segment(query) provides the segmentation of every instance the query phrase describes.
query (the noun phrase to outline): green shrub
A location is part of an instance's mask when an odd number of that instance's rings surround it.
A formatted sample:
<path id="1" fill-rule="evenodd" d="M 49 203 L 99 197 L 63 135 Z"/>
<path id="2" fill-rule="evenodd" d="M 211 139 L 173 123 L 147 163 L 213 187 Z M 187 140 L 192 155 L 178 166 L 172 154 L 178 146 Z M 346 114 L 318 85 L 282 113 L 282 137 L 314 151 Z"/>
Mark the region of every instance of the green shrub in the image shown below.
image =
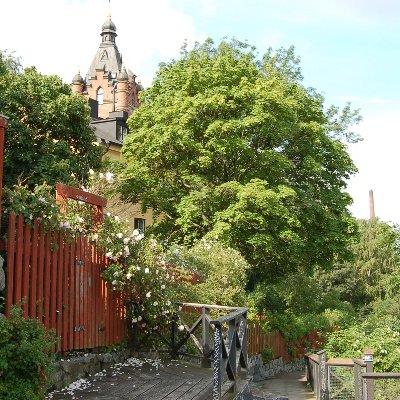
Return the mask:
<path id="1" fill-rule="evenodd" d="M 16 307 L 11 310 L 10 318 L 0 320 L 0 399 L 5 400 L 38 400 L 43 398 L 43 388 L 49 374 L 52 358 L 51 348 L 55 344 L 55 338 L 54 334 L 46 332 L 45 328 L 38 320 L 26 319 L 22 317 L 22 310 Z"/>
<path id="2" fill-rule="evenodd" d="M 267 345 L 264 349 L 262 353 L 261 352 L 261 356 L 263 363 L 263 364 L 267 364 L 274 359 L 274 356 L 273 349 Z"/>

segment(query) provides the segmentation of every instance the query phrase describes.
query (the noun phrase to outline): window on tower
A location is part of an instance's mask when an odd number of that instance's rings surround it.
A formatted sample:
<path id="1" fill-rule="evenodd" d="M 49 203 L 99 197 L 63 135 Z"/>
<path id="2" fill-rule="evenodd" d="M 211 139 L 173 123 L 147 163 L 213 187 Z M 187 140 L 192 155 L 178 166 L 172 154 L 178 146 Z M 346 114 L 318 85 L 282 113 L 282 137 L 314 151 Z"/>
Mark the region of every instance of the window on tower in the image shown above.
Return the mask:
<path id="1" fill-rule="evenodd" d="M 104 98 L 104 92 L 103 88 L 100 87 L 97 91 L 97 96 L 96 101 L 97 99 L 98 104 L 103 104 Z"/>

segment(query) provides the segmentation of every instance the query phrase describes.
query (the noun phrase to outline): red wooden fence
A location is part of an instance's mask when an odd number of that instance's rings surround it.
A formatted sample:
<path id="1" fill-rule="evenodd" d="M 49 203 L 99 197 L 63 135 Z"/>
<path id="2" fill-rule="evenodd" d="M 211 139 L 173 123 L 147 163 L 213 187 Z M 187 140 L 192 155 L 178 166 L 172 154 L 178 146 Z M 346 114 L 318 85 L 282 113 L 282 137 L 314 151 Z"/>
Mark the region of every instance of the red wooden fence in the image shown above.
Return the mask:
<path id="1" fill-rule="evenodd" d="M 289 357 L 287 350 L 287 345 L 285 339 L 279 331 L 275 331 L 267 333 L 264 333 L 260 324 L 256 323 L 248 323 L 248 350 L 249 354 L 255 354 L 262 353 L 266 346 L 269 346 L 272 350 L 275 358 L 282 357 L 287 361 Z"/>
<path id="2" fill-rule="evenodd" d="M 59 340 L 58 351 L 66 351 L 74 349 L 87 349 L 120 343 L 127 335 L 126 311 L 122 296 L 112 290 L 100 276 L 106 265 L 106 259 L 86 237 L 79 237 L 71 241 L 62 232 L 46 232 L 37 220 L 32 226 L 24 223 L 22 216 L 9 215 L 7 249 L 7 274 L 6 311 L 9 315 L 11 305 L 21 303 L 25 317 L 35 318 L 41 321 L 49 329 L 55 329 Z"/>

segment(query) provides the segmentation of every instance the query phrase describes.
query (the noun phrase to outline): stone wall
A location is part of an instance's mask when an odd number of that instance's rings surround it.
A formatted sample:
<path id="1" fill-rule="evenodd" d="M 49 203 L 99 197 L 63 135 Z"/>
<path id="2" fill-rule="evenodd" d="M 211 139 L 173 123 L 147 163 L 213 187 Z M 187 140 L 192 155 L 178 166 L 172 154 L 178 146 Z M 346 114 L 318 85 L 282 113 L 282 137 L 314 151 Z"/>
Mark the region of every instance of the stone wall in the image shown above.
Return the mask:
<path id="1" fill-rule="evenodd" d="M 261 355 L 249 355 L 248 362 L 248 374 L 253 376 L 253 381 L 256 382 L 264 380 L 272 377 L 282 372 L 290 372 L 304 370 L 305 366 L 305 361 L 303 358 L 296 360 L 291 361 L 285 364 L 282 357 L 273 360 L 267 364 L 264 365 Z"/>
<path id="2" fill-rule="evenodd" d="M 130 351 L 126 350 L 95 354 L 96 353 L 89 354 L 75 355 L 55 362 L 53 372 L 49 378 L 47 386 L 48 386 L 48 390 L 59 390 L 79 379 L 87 378 L 111 366 L 116 363 L 122 362 L 131 356 Z"/>

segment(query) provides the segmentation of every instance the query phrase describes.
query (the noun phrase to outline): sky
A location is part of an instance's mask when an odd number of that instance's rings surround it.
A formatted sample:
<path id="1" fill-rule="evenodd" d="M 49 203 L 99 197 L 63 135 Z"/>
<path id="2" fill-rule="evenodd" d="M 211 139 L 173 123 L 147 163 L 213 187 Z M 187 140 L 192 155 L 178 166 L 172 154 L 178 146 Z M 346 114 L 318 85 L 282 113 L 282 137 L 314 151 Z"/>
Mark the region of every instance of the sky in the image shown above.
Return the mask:
<path id="1" fill-rule="evenodd" d="M 395 0 L 137 0 L 111 0 L 112 18 L 117 28 L 117 44 L 126 66 L 134 72 L 145 87 L 150 85 L 159 63 L 178 58 L 180 49 L 185 40 L 191 45 L 196 41 L 202 42 L 209 36 L 217 42 L 225 37 L 247 41 L 256 47 L 260 57 L 270 47 L 275 49 L 294 45 L 300 57 L 305 86 L 314 88 L 324 95 L 327 105 L 334 104 L 341 107 L 350 101 L 354 109 L 360 109 L 363 120 L 354 130 L 363 138 L 361 142 L 349 145 L 348 150 L 359 171 L 348 183 L 348 191 L 355 201 L 349 210 L 358 218 L 369 218 L 369 189 L 374 191 L 376 215 L 382 220 L 400 223 L 400 187 L 398 180 L 400 169 L 400 96 L 399 66 L 400 62 L 400 2 Z M 100 43 L 101 26 L 109 11 L 109 0 L 0 0 L 0 50 L 8 49 L 21 58 L 24 66 L 34 65 L 42 73 L 59 75 L 69 84 L 78 69 L 85 75 Z"/>

